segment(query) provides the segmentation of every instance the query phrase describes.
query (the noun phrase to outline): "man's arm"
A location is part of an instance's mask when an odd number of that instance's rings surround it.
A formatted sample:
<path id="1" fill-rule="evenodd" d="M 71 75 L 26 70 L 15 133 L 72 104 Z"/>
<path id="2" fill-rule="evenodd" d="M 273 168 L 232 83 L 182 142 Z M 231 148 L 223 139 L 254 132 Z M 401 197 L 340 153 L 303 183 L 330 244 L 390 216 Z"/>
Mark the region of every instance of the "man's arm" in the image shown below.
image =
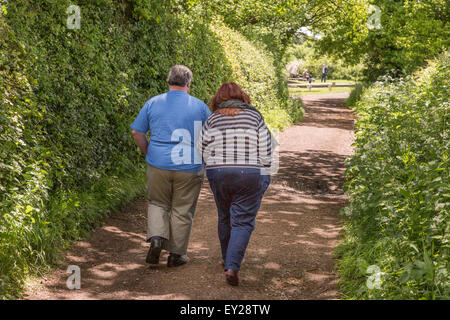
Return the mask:
<path id="1" fill-rule="evenodd" d="M 134 130 L 132 130 L 132 134 L 135 141 L 139 148 L 144 154 L 145 155 L 147 155 L 148 145 L 148 143 L 146 135 L 144 133 Z"/>

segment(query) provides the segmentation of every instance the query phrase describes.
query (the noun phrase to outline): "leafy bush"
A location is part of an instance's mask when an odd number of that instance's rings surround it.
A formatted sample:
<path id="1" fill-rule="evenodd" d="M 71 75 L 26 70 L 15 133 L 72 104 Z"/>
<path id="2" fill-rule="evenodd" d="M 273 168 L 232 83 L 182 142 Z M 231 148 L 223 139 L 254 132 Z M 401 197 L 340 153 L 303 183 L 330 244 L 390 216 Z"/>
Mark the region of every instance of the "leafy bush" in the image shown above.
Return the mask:
<path id="1" fill-rule="evenodd" d="M 8 298 L 17 294 L 26 275 L 47 270 L 47 265 L 57 261 L 59 249 L 83 235 L 100 221 L 106 213 L 143 192 L 144 181 L 141 167 L 133 164 L 140 162 L 130 140 L 127 123 L 135 112 L 135 108 L 127 105 L 125 81 L 123 77 L 116 77 L 115 71 L 119 71 L 123 57 L 117 50 L 108 58 L 109 52 L 99 52 L 99 38 L 104 46 L 123 44 L 125 37 L 120 38 L 119 28 L 109 25 L 108 14 L 114 17 L 113 6 L 105 7 L 104 29 L 89 27 L 89 19 L 100 18 L 95 12 L 93 16 L 84 15 L 85 32 L 78 34 L 72 31 L 67 31 L 62 23 L 68 3 L 33 3 L 24 1 L 19 4 L 12 2 L 5 9 L 8 15 L 0 17 L 0 29 L 3 37 L 0 49 L 0 129 L 1 133 L 0 144 L 0 296 Z"/>
<path id="2" fill-rule="evenodd" d="M 192 94 L 207 102 L 223 81 L 233 80 L 246 85 L 249 94 L 268 116 L 268 124 L 273 127 L 284 128 L 293 120 L 286 115 L 299 113 L 301 109 L 279 98 L 278 87 L 272 88 L 273 63 L 262 50 L 249 52 L 257 55 L 254 62 L 247 52 L 223 47 L 225 36 L 230 45 L 249 46 L 238 32 L 230 30 L 220 23 L 221 33 L 216 32 L 201 7 L 187 4 L 183 1 L 155 1 L 133 0 L 127 1 L 91 0 L 76 1 L 81 9 L 81 30 L 66 29 L 67 9 L 72 3 L 68 1 L 23 0 L 11 1 L 0 7 L 0 126 L 0 297 L 11 298 L 17 295 L 27 275 L 47 271 L 49 266 L 57 261 L 61 250 L 99 224 L 103 217 L 145 191 L 144 167 L 145 163 L 131 138 L 129 125 L 149 97 L 167 90 L 166 77 L 170 66 L 177 63 L 186 64 L 193 70 Z M 250 83 L 259 78 L 258 84 Z"/>
<path id="3" fill-rule="evenodd" d="M 363 85 L 359 83 L 357 83 L 351 92 L 349 96 L 346 100 L 346 106 L 349 107 L 354 107 L 359 100 L 360 100 L 363 93 Z"/>
<path id="4" fill-rule="evenodd" d="M 447 52 L 415 76 L 394 82 L 387 78 L 366 90 L 355 108 L 358 116 L 356 139 L 356 153 L 349 162 L 346 189 L 350 196 L 350 205 L 343 210 L 346 217 L 346 239 L 337 251 L 341 257 L 339 265 L 344 293 L 351 298 L 397 299 L 448 299 L 450 278 L 448 267 L 450 233 L 449 212 L 450 204 L 449 171 L 449 87 L 450 83 L 449 56 Z M 373 270 L 379 269 L 375 277 L 379 277 L 379 286 L 366 286 L 368 268 L 371 264 Z"/>
<path id="5" fill-rule="evenodd" d="M 211 25 L 212 30 L 218 37 L 227 58 L 230 62 L 233 73 L 233 78 L 245 91 L 249 93 L 254 106 L 260 109 L 269 127 L 273 129 L 282 130 L 292 123 L 300 120 L 303 115 L 303 110 L 301 106 L 301 99 L 293 100 L 289 99 L 286 83 L 283 78 L 284 84 L 284 88 L 279 88 L 279 81 L 280 75 L 277 71 L 273 57 L 261 48 L 255 45 L 241 34 L 225 25 L 220 19 L 216 19 L 214 24 Z"/>
<path id="6" fill-rule="evenodd" d="M 338 57 L 351 64 L 361 62 L 363 69 L 363 81 L 374 82 L 380 77 L 389 73 L 396 78 L 408 75 L 426 65 L 427 59 L 433 58 L 449 47 L 450 43 L 450 29 L 448 25 L 450 18 L 450 2 L 441 0 L 422 0 L 418 1 L 404 0 L 339 0 L 332 3 L 336 9 L 330 18 L 318 24 L 313 30 L 319 32 L 323 35 L 317 42 L 320 49 L 324 53 Z M 377 10 L 370 9 L 369 5 L 378 6 Z"/>
<path id="7" fill-rule="evenodd" d="M 16 40 L 13 33 L 0 15 L 0 33 L 2 37 L 0 44 L 0 146 L 0 246 L 0 298 L 6 291 L 7 286 L 11 284 L 16 285 L 22 275 L 22 270 L 28 268 L 25 259 L 36 260 L 41 259 L 40 252 L 35 250 L 29 243 L 33 236 L 33 230 L 29 230 L 30 226 L 40 224 L 41 199 L 46 199 L 48 187 L 47 165 L 44 159 L 38 159 L 40 136 L 33 137 L 33 133 L 29 128 L 33 127 L 40 131 L 39 124 L 42 117 L 41 111 L 32 100 L 31 83 L 24 73 L 24 49 Z M 3 14 L 7 10 L 3 6 L 0 10 Z"/>

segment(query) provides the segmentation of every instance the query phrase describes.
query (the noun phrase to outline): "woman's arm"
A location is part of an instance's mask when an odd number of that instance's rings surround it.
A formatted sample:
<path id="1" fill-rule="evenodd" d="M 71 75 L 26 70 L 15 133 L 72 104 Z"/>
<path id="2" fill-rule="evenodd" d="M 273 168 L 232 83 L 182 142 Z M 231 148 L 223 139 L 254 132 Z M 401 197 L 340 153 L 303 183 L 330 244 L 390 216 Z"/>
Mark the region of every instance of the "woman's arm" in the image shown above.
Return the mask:
<path id="1" fill-rule="evenodd" d="M 272 158 L 273 148 L 272 143 L 273 139 L 272 135 L 270 131 L 267 127 L 263 119 L 262 116 L 258 128 L 258 152 L 260 160 L 264 167 L 270 167 L 272 164 Z"/>

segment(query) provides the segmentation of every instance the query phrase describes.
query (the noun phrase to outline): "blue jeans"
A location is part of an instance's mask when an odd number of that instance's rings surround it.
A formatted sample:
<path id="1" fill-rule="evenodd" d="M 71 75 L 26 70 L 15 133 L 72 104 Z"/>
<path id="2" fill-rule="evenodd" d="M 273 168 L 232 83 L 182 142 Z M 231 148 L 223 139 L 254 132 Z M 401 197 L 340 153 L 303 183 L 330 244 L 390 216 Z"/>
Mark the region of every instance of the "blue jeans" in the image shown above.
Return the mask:
<path id="1" fill-rule="evenodd" d="M 218 231 L 222 252 L 222 257 L 225 262 L 225 270 L 230 269 L 238 272 L 240 268 L 251 234 L 254 229 L 256 214 L 260 207 L 263 195 L 270 183 L 270 176 L 260 174 L 260 169 L 253 168 L 227 167 L 221 168 L 207 169 L 207 175 L 211 189 L 214 195 L 218 211 Z"/>

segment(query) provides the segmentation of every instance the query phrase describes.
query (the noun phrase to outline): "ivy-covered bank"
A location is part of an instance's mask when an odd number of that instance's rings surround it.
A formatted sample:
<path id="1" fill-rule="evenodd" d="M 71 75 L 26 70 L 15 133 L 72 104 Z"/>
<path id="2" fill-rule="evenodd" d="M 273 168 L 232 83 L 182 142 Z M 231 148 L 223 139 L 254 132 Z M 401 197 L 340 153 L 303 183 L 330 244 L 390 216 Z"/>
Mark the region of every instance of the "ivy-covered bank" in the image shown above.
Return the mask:
<path id="1" fill-rule="evenodd" d="M 405 79 L 385 79 L 364 90 L 361 96 L 361 87 L 354 95 L 362 98 L 352 106 L 358 115 L 355 154 L 348 163 L 346 191 L 350 194 L 350 204 L 345 209 L 345 239 L 338 249 L 341 287 L 347 298 L 366 299 L 448 299 L 450 295 L 449 253 L 450 235 L 450 180 L 449 143 L 450 127 L 450 111 L 449 98 L 450 74 L 449 55 L 448 51 L 430 63 L 428 67 Z"/>
<path id="2" fill-rule="evenodd" d="M 145 191 L 144 162 L 130 135 L 129 125 L 147 99 L 166 90 L 166 74 L 173 64 L 185 64 L 193 70 L 192 94 L 207 102 L 223 81 L 234 80 L 245 88 L 272 128 L 282 129 L 300 118 L 302 110 L 298 102 L 288 101 L 287 90 L 277 85 L 282 75 L 277 73 L 273 57 L 200 7 L 183 1 L 142 1 L 80 0 L 76 3 L 80 8 L 80 29 L 67 29 L 66 20 L 73 12 L 65 13 L 72 1 L 11 0 L 0 2 L 0 277 L 0 298 L 13 298 L 19 294 L 27 276 L 47 271 L 58 259 L 58 254 L 74 240 L 84 236 L 108 214 Z"/>

